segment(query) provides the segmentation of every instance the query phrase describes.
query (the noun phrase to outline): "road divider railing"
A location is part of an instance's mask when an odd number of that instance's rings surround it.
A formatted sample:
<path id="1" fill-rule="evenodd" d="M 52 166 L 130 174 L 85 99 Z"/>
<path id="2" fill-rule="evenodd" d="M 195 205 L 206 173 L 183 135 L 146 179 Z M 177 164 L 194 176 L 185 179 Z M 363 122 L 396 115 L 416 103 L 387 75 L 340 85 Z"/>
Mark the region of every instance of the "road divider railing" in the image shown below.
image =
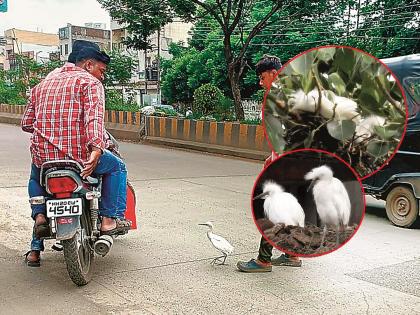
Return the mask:
<path id="1" fill-rule="evenodd" d="M 144 140 L 153 143 L 198 150 L 229 155 L 239 156 L 261 160 L 269 154 L 270 150 L 265 138 L 263 125 L 242 124 L 237 122 L 222 122 L 165 117 L 146 116 L 138 112 L 133 112 L 106 110 L 105 115 L 106 128 L 117 138 L 137 141 Z M 18 123 L 25 110 L 25 106 L 0 104 L 0 115 L 3 116 L 0 122 Z"/>

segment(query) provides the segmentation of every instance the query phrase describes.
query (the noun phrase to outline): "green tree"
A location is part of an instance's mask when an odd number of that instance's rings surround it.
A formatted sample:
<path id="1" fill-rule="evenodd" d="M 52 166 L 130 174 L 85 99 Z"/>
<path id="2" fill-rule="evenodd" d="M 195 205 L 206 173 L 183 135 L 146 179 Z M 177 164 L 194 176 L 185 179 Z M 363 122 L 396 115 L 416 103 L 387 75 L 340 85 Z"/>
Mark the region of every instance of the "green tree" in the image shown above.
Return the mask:
<path id="1" fill-rule="evenodd" d="M 98 0 L 99 3 L 109 12 L 110 16 L 118 22 L 124 25 L 129 34 L 123 43 L 128 47 L 144 51 L 145 59 L 145 71 L 146 69 L 147 51 L 154 48 L 151 42 L 151 35 L 157 31 L 160 36 L 160 30 L 163 26 L 172 21 L 173 13 L 167 0 L 151 0 L 143 1 L 121 0 Z M 146 91 L 147 89 L 147 79 L 146 82 Z M 159 57 L 157 62 L 160 62 Z"/>
<path id="2" fill-rule="evenodd" d="M 49 61 L 45 63 L 37 63 L 34 59 L 21 55 L 16 55 L 17 63 L 16 69 L 0 72 L 0 103 L 17 104 L 25 104 L 28 90 L 36 85 L 51 71 L 56 68 L 61 66 L 63 63 L 59 61 Z"/>
<path id="3" fill-rule="evenodd" d="M 194 47 L 185 48 L 178 44 L 171 44 L 169 52 L 173 55 L 173 59 L 162 61 L 162 91 L 166 99 L 171 102 L 191 103 L 195 89 L 206 83 L 211 83 L 221 89 L 225 95 L 229 95 L 230 91 L 228 84 L 226 73 L 227 71 L 220 42 L 211 41 L 204 51 L 200 51 Z"/>
<path id="4" fill-rule="evenodd" d="M 345 39 L 348 44 L 362 49 L 374 55 L 379 58 L 383 58 L 418 53 L 420 50 L 420 41 L 418 36 L 420 29 L 420 22 L 419 5 L 410 0 L 374 0 L 365 2 L 359 1 L 353 1 L 348 4 L 347 11 L 352 11 L 352 19 L 349 19 L 348 24 L 350 31 Z"/>
<path id="5" fill-rule="evenodd" d="M 124 25 L 129 33 L 127 38 L 124 41 L 127 46 L 139 50 L 149 50 L 153 48 L 150 39 L 150 35 L 151 35 L 169 22 L 172 21 L 173 15 L 167 0 L 154 0 L 142 1 L 120 0 L 98 0 L 99 3 L 109 12 L 110 16 L 118 22 Z"/>
<path id="6" fill-rule="evenodd" d="M 111 61 L 107 68 L 107 72 L 106 77 L 105 86 L 109 87 L 113 87 L 117 86 L 121 87 L 121 100 L 123 97 L 124 87 L 129 83 L 131 79 L 136 66 L 133 58 L 118 51 L 115 50 L 110 53 Z"/>
<path id="7" fill-rule="evenodd" d="M 227 73 L 235 106 L 236 117 L 241 120 L 245 117 L 241 103 L 241 88 L 240 83 L 243 77 L 246 66 L 246 54 L 254 38 L 263 31 L 266 27 L 280 19 L 284 19 L 287 23 L 291 18 L 298 19 L 307 16 L 319 16 L 322 12 L 314 10 L 328 1 L 321 1 L 317 3 L 313 3 L 305 0 L 267 0 L 263 1 L 243 0 L 228 0 L 224 1 L 218 0 L 205 1 L 197 0 L 170 0 L 175 12 L 186 20 L 196 20 L 205 15 L 212 17 L 215 22 L 217 22 L 221 35 L 218 40 L 222 42 L 225 61 L 227 66 Z M 256 15 L 252 16 L 252 12 L 261 12 L 257 19 L 255 19 Z"/>
<path id="8" fill-rule="evenodd" d="M 223 94 L 220 89 L 213 85 L 208 83 L 201 86 L 195 90 L 194 95 L 193 110 L 195 113 L 199 113 L 203 115 L 207 115 L 212 114 L 215 112 L 217 106 L 222 102 L 224 98 Z"/>

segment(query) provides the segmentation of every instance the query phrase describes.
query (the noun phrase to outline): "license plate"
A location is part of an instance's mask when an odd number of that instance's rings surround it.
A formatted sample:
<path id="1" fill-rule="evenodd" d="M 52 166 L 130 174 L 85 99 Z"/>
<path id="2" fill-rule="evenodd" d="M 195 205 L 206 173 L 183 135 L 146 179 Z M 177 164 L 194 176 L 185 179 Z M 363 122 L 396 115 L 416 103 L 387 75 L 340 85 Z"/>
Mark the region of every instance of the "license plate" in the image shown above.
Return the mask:
<path id="1" fill-rule="evenodd" d="M 82 198 L 73 198 L 71 199 L 64 199 L 52 200 L 48 200 L 46 204 L 47 212 L 47 217 L 54 217 L 71 216 L 82 215 Z"/>

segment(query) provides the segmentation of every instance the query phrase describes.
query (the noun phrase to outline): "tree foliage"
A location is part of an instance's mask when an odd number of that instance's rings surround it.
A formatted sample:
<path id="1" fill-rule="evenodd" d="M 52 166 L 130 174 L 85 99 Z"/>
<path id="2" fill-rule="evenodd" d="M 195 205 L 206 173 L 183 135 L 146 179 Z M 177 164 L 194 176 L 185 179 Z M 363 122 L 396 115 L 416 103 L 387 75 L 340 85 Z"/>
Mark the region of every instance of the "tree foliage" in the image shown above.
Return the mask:
<path id="1" fill-rule="evenodd" d="M 350 45 L 364 50 L 380 58 L 417 53 L 420 49 L 420 43 L 418 39 L 420 16 L 418 8 L 409 0 L 373 0 L 368 2 L 360 1 L 322 1 L 309 4 L 303 1 L 281 1 L 282 7 L 250 41 L 243 56 L 244 68 L 238 80 L 242 98 L 257 97 L 258 80 L 253 69 L 257 61 L 265 54 L 277 55 L 284 62 L 304 51 L 313 47 L 330 44 Z M 174 59 L 166 63 L 167 70 L 178 63 L 178 58 L 182 58 L 184 66 L 165 72 L 162 80 L 169 81 L 175 69 L 179 69 L 179 77 L 186 81 L 192 77 L 202 77 L 201 83 L 215 83 L 228 97 L 233 97 L 232 89 L 225 90 L 229 83 L 227 59 L 225 57 L 224 42 L 227 37 L 222 26 L 214 15 L 199 9 L 198 5 L 192 8 L 191 4 L 197 1 L 174 1 L 181 7 L 176 11 L 186 20 L 195 21 L 189 48 L 195 48 L 194 53 L 187 50 L 189 58 L 184 55 L 174 56 Z M 254 25 L 264 17 L 274 1 L 262 0 L 260 1 L 246 1 L 248 10 L 229 37 L 233 56 L 239 56 L 247 35 L 251 32 Z M 192 102 L 193 86 L 176 82 L 170 91 L 171 83 L 165 83 L 164 95 L 171 94 L 176 100 L 176 95 L 183 95 L 183 102 Z M 210 56 L 216 61 L 213 69 L 211 63 L 207 64 L 205 72 L 213 75 L 217 80 L 202 75 L 203 67 L 191 68 L 189 72 L 184 71 L 189 63 L 200 58 L 196 55 Z M 216 5 L 222 2 L 213 0 L 205 3 L 211 3 L 214 9 L 221 14 L 221 10 Z M 229 0 L 221 5 L 227 5 Z M 185 87 L 185 93 L 181 92 Z"/>
<path id="2" fill-rule="evenodd" d="M 212 113 L 216 107 L 223 99 L 223 95 L 220 89 L 213 85 L 208 83 L 201 86 L 195 90 L 194 94 L 193 111 L 198 112 L 204 115 L 208 115 Z"/>
<path id="3" fill-rule="evenodd" d="M 62 66 L 63 62 L 59 61 L 51 61 L 43 63 L 37 63 L 34 59 L 20 55 L 16 55 L 16 61 L 17 67 L 14 69 L 6 71 L 2 70 L 0 72 L 0 103 L 3 103 L 21 105 L 26 104 L 27 94 L 28 91 L 42 80 L 49 72 L 58 67 Z"/>
<path id="4" fill-rule="evenodd" d="M 122 86 L 127 85 L 130 81 L 134 72 L 136 66 L 135 61 L 131 56 L 122 53 L 114 49 L 110 54 L 111 60 L 107 68 L 105 85 L 118 85 Z"/>
<path id="5" fill-rule="evenodd" d="M 203 84 L 210 83 L 222 90 L 225 95 L 229 95 L 229 89 L 226 76 L 226 67 L 222 53 L 220 49 L 220 45 L 213 41 L 204 51 L 200 51 L 193 47 L 185 48 L 178 44 L 171 44 L 169 52 L 175 57 L 171 60 L 166 60 L 162 62 L 162 91 L 166 99 L 172 103 L 191 103 L 193 99 L 194 91 Z"/>
<path id="6" fill-rule="evenodd" d="M 126 30 L 128 31 L 128 35 L 124 42 L 127 47 L 145 51 L 153 49 L 150 36 L 173 19 L 173 12 L 169 4 L 168 0 L 151 0 L 143 1 L 121 0 L 98 0 L 104 9 L 105 8 L 113 19 L 125 26 Z"/>

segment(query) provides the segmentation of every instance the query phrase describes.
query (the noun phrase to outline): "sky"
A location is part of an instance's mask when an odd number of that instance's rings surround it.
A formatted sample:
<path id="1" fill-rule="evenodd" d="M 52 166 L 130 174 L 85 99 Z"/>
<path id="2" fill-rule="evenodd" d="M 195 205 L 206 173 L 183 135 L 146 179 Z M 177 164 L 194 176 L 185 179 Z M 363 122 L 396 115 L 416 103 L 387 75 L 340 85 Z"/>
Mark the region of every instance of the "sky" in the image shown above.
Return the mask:
<path id="1" fill-rule="evenodd" d="M 8 0 L 8 12 L 4 13 L 0 12 L 0 36 L 2 36 L 5 30 L 12 28 L 22 29 L 32 31 L 39 31 L 57 34 L 59 28 L 65 26 L 69 23 L 83 26 L 86 22 L 106 23 L 109 30 L 110 24 L 110 17 L 106 10 L 102 9 L 100 4 L 95 0 Z"/>

